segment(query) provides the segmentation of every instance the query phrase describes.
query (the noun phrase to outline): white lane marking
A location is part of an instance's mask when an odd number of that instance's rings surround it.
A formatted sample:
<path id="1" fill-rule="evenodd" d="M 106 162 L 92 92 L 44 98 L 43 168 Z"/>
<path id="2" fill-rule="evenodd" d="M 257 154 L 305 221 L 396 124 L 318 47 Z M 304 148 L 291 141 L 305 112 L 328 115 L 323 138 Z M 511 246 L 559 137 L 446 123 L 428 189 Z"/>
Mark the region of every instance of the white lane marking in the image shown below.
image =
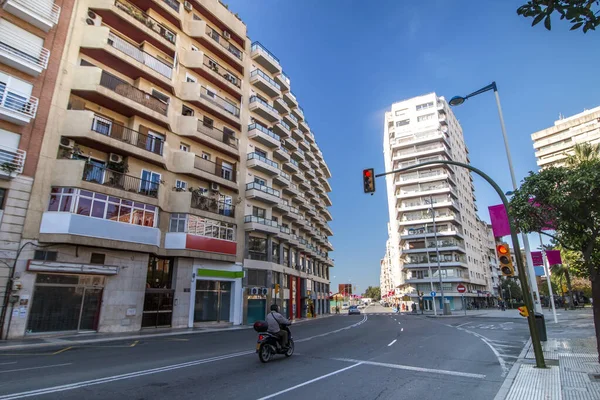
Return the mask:
<path id="1" fill-rule="evenodd" d="M 296 343 L 308 341 L 312 340 L 312 339 L 326 336 L 356 327 L 362 324 L 368 320 L 368 318 L 366 314 L 365 314 L 362 320 L 356 323 L 349 326 L 332 331 L 313 336 L 306 338 L 295 340 L 294 340 Z"/>
<path id="2" fill-rule="evenodd" d="M 354 363 L 360 363 L 365 365 L 369 365 L 378 366 L 396 369 L 406 370 L 420 372 L 427 372 L 445 375 L 449 375 L 456 376 L 472 378 L 483 379 L 487 376 L 486 375 L 447 370 L 433 369 L 418 367 L 396 364 L 385 363 L 344 358 L 333 358 L 333 360 Z"/>
<path id="3" fill-rule="evenodd" d="M 494 346 L 499 347 L 514 348 L 518 348 L 520 349 L 524 346 L 520 345 L 510 345 L 504 344 L 494 343 Z"/>
<path id="4" fill-rule="evenodd" d="M 501 367 L 502 371 L 503 371 L 501 376 L 504 377 L 508 374 L 509 369 L 505 361 L 502 357 L 502 356 L 494 346 L 489 341 L 486 337 L 475 332 L 462 328 L 456 328 L 463 331 L 464 331 L 473 335 L 477 337 L 485 343 L 492 351 L 496 357 Z"/>
<path id="5" fill-rule="evenodd" d="M 71 365 L 73 364 L 71 363 L 64 363 L 62 364 L 58 364 L 43 366 L 34 367 L 24 368 L 9 370 L 1 370 L 0 373 L 5 373 L 23 371 L 40 369 L 56 367 Z"/>
<path id="6" fill-rule="evenodd" d="M 15 361 L 13 362 L 8 362 L 0 363 L 0 365 L 5 365 L 14 364 L 18 363 Z"/>
<path id="7" fill-rule="evenodd" d="M 390 343 L 389 342 L 388 347 L 392 346 L 397 340 L 395 339 Z"/>
<path id="8" fill-rule="evenodd" d="M 467 322 L 456 326 L 456 328 L 457 328 L 470 324 L 470 322 Z M 449 326 L 451 326 L 450 324 Z"/>
<path id="9" fill-rule="evenodd" d="M 319 377 L 313 379 L 297 385 L 291 387 L 267 396 L 263 397 L 257 400 L 266 400 L 294 390 L 301 387 L 308 385 L 315 382 L 329 377 L 345 371 L 360 365 L 364 362 L 358 362 L 350 366 L 340 369 Z"/>
<path id="10" fill-rule="evenodd" d="M 401 332 L 403 332 L 403 328 L 401 328 Z"/>

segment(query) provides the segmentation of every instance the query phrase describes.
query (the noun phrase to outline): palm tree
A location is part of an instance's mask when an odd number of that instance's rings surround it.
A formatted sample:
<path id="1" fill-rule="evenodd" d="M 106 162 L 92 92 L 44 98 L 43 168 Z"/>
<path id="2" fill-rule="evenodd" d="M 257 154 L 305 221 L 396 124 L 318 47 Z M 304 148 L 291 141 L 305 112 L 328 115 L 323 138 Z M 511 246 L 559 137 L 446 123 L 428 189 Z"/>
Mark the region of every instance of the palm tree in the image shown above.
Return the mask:
<path id="1" fill-rule="evenodd" d="M 569 308 L 574 310 L 574 299 L 569 268 L 567 264 L 563 264 L 561 265 L 556 265 L 552 266 L 552 274 L 560 278 L 561 282 L 561 288 L 562 286 L 562 278 L 564 277 L 566 281 L 567 285 L 567 289 L 570 297 Z"/>
<path id="2" fill-rule="evenodd" d="M 585 143 L 576 144 L 573 148 L 574 152 L 571 156 L 570 154 L 565 161 L 566 167 L 573 167 L 578 165 L 584 162 L 592 161 L 600 159 L 600 143 L 595 144 Z"/>

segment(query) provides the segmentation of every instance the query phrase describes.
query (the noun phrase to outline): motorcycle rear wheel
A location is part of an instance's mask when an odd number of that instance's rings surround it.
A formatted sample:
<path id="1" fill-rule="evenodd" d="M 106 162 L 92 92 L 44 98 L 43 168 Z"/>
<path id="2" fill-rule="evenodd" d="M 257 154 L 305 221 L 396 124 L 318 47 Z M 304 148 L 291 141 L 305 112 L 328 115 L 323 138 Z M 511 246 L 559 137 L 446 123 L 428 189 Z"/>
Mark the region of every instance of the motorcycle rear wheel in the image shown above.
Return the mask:
<path id="1" fill-rule="evenodd" d="M 289 346 L 285 354 L 286 357 L 290 357 L 293 355 L 294 351 L 294 344 L 293 339 L 290 339 L 288 345 Z"/>
<path id="2" fill-rule="evenodd" d="M 271 360 L 272 356 L 271 346 L 265 343 L 262 343 L 260 347 L 258 353 L 259 358 L 262 363 L 267 363 Z"/>

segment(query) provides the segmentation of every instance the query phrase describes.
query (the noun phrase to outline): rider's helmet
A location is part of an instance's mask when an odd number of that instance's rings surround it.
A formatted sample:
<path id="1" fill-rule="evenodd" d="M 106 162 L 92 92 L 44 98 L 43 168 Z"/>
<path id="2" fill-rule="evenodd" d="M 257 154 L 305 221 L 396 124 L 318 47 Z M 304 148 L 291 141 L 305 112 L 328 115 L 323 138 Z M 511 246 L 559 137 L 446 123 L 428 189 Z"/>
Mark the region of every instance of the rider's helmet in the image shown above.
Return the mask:
<path id="1" fill-rule="evenodd" d="M 273 311 L 278 312 L 279 310 L 279 308 L 277 304 L 274 304 L 270 306 L 270 311 Z"/>

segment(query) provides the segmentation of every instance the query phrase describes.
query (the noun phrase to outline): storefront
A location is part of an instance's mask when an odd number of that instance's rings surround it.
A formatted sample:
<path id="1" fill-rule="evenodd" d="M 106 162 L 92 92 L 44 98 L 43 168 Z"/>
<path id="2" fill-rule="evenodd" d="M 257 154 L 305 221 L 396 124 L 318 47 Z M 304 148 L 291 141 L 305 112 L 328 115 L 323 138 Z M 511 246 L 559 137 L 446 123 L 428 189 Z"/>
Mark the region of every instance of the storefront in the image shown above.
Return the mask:
<path id="1" fill-rule="evenodd" d="M 143 309 L 142 328 L 170 327 L 172 322 L 174 291 L 172 288 L 173 272 L 173 259 L 156 257 L 151 255 L 149 258 Z"/>

